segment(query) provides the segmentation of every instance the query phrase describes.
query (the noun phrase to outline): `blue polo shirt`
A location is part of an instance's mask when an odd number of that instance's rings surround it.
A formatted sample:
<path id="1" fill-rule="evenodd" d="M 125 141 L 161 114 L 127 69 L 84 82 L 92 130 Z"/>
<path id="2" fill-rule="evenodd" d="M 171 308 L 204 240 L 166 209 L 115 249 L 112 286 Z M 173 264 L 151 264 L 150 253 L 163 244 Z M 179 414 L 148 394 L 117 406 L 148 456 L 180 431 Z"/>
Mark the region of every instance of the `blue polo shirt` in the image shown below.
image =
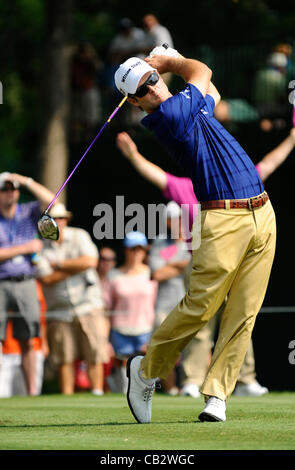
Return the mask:
<path id="1" fill-rule="evenodd" d="M 8 247 L 23 244 L 37 237 L 37 222 L 41 214 L 41 210 L 40 203 L 37 201 L 27 203 L 19 204 L 18 203 L 15 216 L 11 219 L 6 219 L 0 213 L 0 248 Z M 22 256 L 22 255 L 7 260 L 0 263 L 0 280 L 9 277 L 14 277 L 22 275 L 35 275 L 35 268 L 32 264 L 31 259 L 31 254 Z"/>
<path id="2" fill-rule="evenodd" d="M 213 112 L 215 104 L 214 99 L 209 95 L 203 96 L 196 86 L 188 83 L 184 90 L 163 102 L 157 110 L 143 118 L 142 124 L 154 132 L 155 136 L 182 168 L 186 170 L 192 181 L 197 199 L 201 202 L 211 200 L 248 198 L 256 196 L 264 191 L 264 187 L 259 175 L 252 161 L 240 145 L 213 116 Z"/>

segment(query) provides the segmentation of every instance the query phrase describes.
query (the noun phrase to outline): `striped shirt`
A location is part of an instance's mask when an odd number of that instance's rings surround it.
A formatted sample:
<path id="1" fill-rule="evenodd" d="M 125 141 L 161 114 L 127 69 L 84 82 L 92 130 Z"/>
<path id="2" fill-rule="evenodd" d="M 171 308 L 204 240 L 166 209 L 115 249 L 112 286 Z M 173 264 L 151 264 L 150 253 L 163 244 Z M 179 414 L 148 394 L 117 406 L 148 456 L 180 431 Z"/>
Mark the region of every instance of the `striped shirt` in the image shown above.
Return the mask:
<path id="1" fill-rule="evenodd" d="M 37 237 L 38 236 L 37 227 L 37 222 L 41 214 L 40 202 L 36 201 L 26 203 L 18 204 L 16 210 L 15 216 L 11 219 L 7 219 L 0 214 L 0 248 L 5 248 L 23 244 Z M 9 277 L 16 277 L 22 275 L 35 275 L 35 268 L 31 261 L 32 254 L 16 256 L 0 263 L 0 280 Z"/>
<path id="2" fill-rule="evenodd" d="M 213 98 L 209 95 L 203 96 L 195 85 L 187 84 L 184 90 L 163 102 L 158 109 L 144 118 L 142 124 L 153 131 L 159 141 L 168 151 L 181 167 L 186 170 L 192 181 L 196 197 L 199 201 L 247 198 L 256 196 L 264 191 L 263 184 L 253 163 L 242 147 L 214 117 L 213 112 L 215 103 Z"/>

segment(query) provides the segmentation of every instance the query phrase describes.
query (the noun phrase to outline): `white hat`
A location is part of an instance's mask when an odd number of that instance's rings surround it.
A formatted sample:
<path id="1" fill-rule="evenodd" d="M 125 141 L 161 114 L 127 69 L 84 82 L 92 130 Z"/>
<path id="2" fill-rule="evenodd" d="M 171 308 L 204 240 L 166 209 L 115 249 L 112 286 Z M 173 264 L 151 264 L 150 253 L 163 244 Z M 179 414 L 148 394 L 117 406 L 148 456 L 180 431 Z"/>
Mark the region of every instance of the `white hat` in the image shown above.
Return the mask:
<path id="1" fill-rule="evenodd" d="M 274 52 L 268 56 L 268 64 L 274 67 L 280 67 L 285 68 L 287 65 L 288 61 L 287 57 L 284 53 L 278 52 Z"/>
<path id="2" fill-rule="evenodd" d="M 49 213 L 50 216 L 54 218 L 70 218 L 72 215 L 72 213 L 66 210 L 66 208 L 64 204 L 60 203 L 55 203 L 57 204 L 54 204 Z"/>
<path id="3" fill-rule="evenodd" d="M 165 210 L 166 214 L 166 218 L 178 218 L 182 216 L 181 208 L 176 202 L 172 201 L 170 201 L 166 206 Z"/>
<path id="4" fill-rule="evenodd" d="M 115 73 L 115 82 L 116 86 L 121 93 L 126 96 L 129 94 L 135 94 L 139 83 L 141 79 L 147 72 L 151 72 L 156 71 L 148 63 L 141 59 L 137 57 L 131 57 L 122 64 L 119 67 Z"/>
<path id="5" fill-rule="evenodd" d="M 13 182 L 10 178 L 11 173 L 7 172 L 2 172 L 4 173 L 0 173 L 0 189 L 4 188 L 5 182 L 10 182 L 13 186 L 15 189 L 19 188 L 20 184 L 18 182 L 14 181 Z"/>

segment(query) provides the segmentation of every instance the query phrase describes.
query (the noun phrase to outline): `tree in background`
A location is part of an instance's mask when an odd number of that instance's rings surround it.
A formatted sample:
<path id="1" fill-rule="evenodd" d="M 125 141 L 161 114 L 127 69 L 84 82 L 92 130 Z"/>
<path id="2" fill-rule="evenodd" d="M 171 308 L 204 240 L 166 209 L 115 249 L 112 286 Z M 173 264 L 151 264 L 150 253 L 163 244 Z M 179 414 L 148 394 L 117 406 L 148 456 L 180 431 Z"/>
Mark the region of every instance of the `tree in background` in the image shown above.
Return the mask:
<path id="1" fill-rule="evenodd" d="M 42 124 L 40 150 L 38 154 L 40 173 L 40 180 L 45 186 L 56 192 L 62 184 L 67 175 L 68 159 L 67 129 L 69 108 L 69 63 L 71 50 L 70 39 L 72 16 L 72 0 L 46 0 L 45 13 L 45 40 L 43 62 L 41 97 L 43 119 Z M 61 193 L 60 201 L 65 199 L 65 193 Z"/>

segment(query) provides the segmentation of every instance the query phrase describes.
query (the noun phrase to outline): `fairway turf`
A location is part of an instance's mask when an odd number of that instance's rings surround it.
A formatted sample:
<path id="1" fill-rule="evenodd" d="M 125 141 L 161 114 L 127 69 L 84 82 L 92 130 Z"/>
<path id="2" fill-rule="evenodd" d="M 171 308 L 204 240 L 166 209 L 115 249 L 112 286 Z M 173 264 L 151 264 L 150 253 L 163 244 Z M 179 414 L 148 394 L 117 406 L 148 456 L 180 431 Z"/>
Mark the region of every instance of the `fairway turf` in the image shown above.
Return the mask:
<path id="1" fill-rule="evenodd" d="M 151 424 L 137 424 L 130 413 L 125 396 L 117 394 L 107 394 L 101 397 L 94 396 L 89 393 L 82 393 L 71 396 L 53 395 L 44 395 L 37 397 L 16 397 L 0 400 L 0 450 L 190 450 L 286 450 L 295 449 L 295 409 L 294 405 L 295 393 L 270 393 L 260 398 L 236 397 L 232 396 L 228 405 L 227 422 L 211 423 L 200 423 L 197 416 L 204 407 L 203 398 L 195 399 L 188 397 L 173 397 L 155 393 L 153 400 L 153 418 Z"/>

